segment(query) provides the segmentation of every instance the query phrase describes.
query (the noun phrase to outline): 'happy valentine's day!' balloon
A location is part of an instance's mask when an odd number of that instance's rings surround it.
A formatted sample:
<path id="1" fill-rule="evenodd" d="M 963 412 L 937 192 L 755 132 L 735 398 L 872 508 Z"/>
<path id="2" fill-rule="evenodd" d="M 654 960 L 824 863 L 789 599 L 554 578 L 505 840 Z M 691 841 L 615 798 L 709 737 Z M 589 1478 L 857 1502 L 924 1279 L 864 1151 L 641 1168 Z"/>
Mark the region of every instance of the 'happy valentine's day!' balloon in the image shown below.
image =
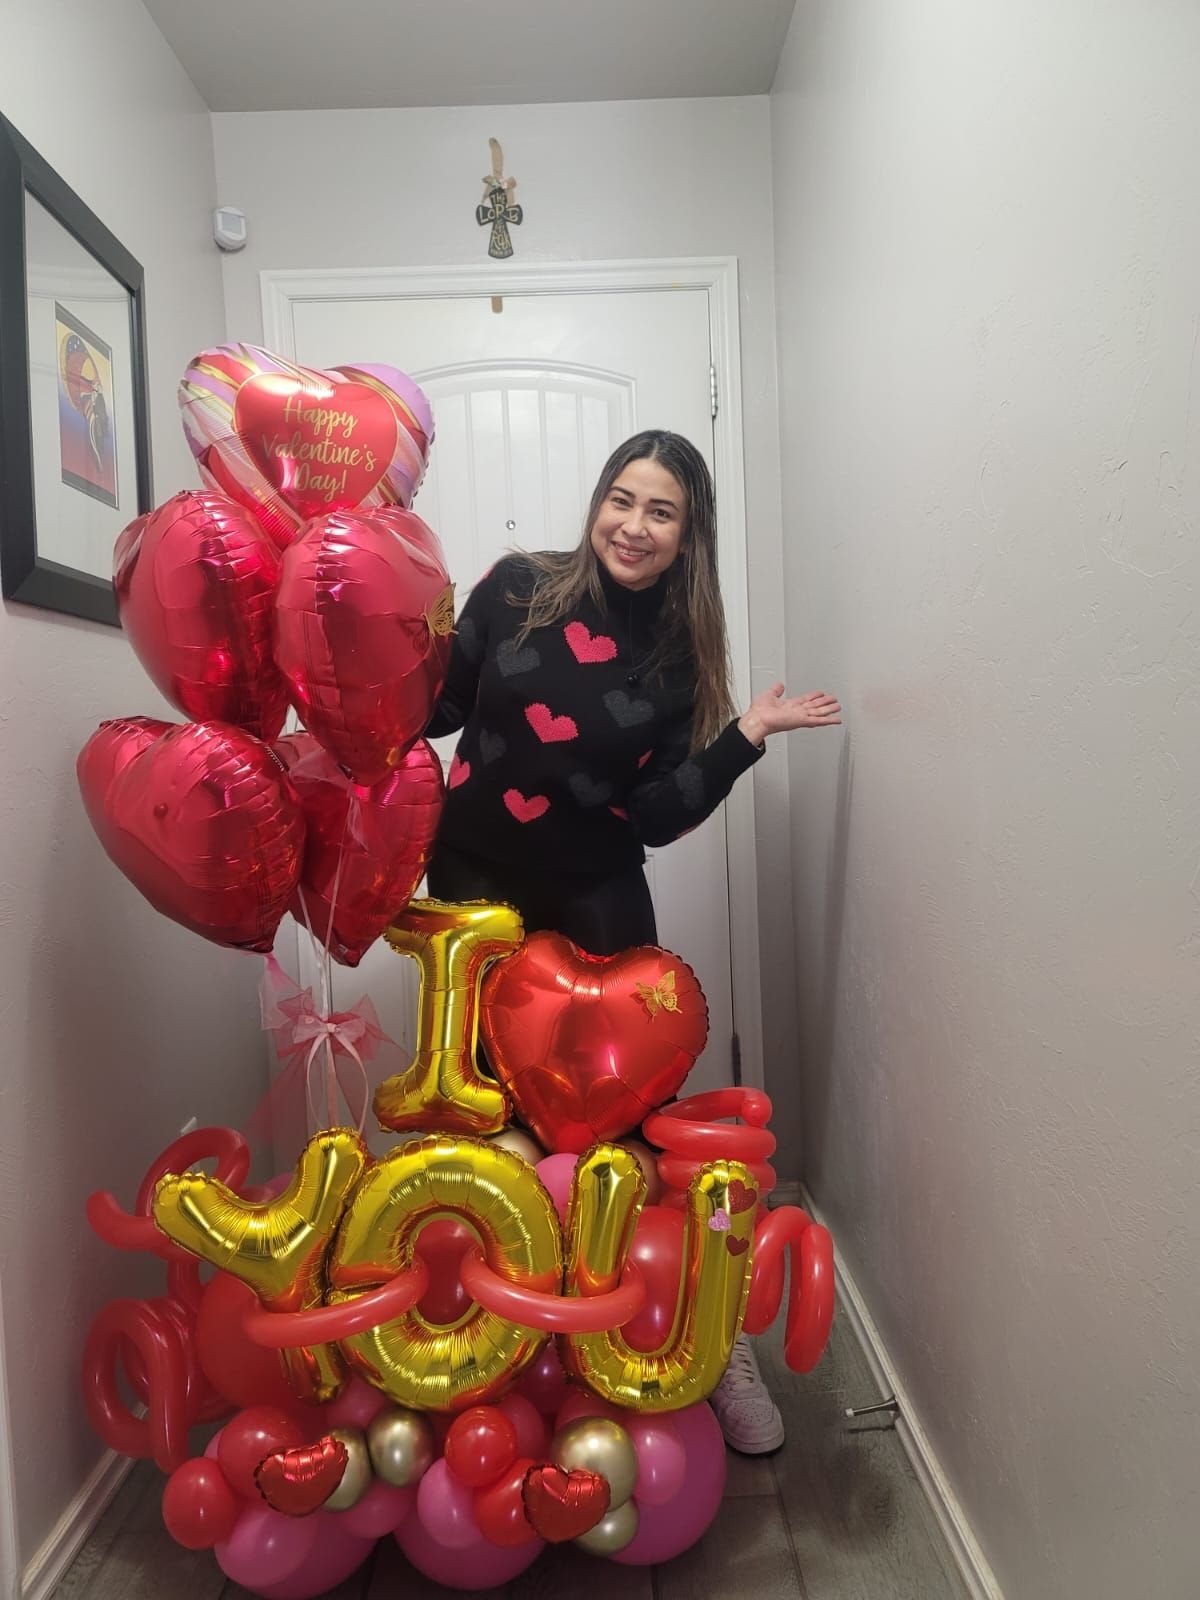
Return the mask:
<path id="1" fill-rule="evenodd" d="M 334 510 L 410 505 L 423 475 L 434 433 L 429 402 L 416 384 L 398 369 L 373 363 L 316 372 L 249 345 L 236 344 L 205 350 L 191 362 L 178 388 L 184 431 L 205 483 L 251 510 L 281 548 L 289 544 L 304 521 Z"/>

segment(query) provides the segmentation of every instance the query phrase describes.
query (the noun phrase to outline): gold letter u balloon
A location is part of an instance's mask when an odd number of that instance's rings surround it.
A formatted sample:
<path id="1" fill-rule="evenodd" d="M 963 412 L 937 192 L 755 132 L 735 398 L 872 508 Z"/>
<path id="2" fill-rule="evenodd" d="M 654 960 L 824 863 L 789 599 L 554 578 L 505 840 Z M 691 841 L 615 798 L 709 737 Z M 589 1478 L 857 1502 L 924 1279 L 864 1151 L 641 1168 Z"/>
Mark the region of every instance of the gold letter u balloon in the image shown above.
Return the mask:
<path id="1" fill-rule="evenodd" d="M 747 1168 L 737 1161 L 707 1163 L 693 1178 L 688 1195 L 680 1285 L 671 1332 L 658 1352 L 643 1353 L 630 1348 L 620 1329 L 561 1335 L 560 1346 L 566 1368 L 603 1398 L 619 1406 L 645 1412 L 667 1412 L 695 1404 L 713 1391 L 725 1370 L 744 1315 L 749 1286 L 757 1197 Z M 577 1166 L 568 1221 L 566 1294 L 599 1294 L 615 1290 L 630 1247 L 646 1186 L 640 1165 L 631 1153 L 619 1147 L 601 1144 L 586 1154 Z"/>

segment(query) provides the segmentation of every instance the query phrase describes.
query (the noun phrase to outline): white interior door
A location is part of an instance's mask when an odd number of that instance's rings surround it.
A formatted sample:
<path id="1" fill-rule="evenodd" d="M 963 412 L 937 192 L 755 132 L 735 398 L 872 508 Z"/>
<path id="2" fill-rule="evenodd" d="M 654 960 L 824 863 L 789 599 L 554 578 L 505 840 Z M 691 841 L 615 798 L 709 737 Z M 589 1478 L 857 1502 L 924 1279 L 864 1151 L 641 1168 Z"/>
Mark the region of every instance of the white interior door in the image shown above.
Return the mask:
<path id="1" fill-rule="evenodd" d="M 368 359 L 396 365 L 419 381 L 433 404 L 436 432 L 429 472 L 413 507 L 441 537 L 461 603 L 472 584 L 506 549 L 572 548 L 578 541 L 593 484 L 612 447 L 643 427 L 663 427 L 690 437 L 712 465 L 708 295 L 702 289 L 507 295 L 497 313 L 488 295 L 302 300 L 294 305 L 295 360 L 322 368 Z M 710 1010 L 709 1047 L 689 1078 L 685 1093 L 732 1083 L 733 1016 L 724 807 L 701 827 L 667 849 L 649 853 L 647 869 L 662 943 L 697 970 Z M 415 967 L 379 943 L 355 972 L 335 969 L 335 1006 L 369 991 L 385 1028 L 402 1046 L 413 1039 Z M 447 762 L 456 740 L 438 741 Z"/>

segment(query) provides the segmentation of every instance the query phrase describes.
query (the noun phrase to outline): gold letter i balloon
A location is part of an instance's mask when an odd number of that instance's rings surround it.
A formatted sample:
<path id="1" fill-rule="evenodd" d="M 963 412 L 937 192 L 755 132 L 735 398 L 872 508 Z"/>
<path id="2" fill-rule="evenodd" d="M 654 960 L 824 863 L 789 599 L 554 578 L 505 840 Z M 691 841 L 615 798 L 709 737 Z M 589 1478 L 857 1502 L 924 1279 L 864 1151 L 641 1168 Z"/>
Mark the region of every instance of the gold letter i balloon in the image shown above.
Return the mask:
<path id="1" fill-rule="evenodd" d="M 416 1054 L 410 1069 L 383 1082 L 375 1093 L 374 1109 L 382 1126 L 391 1130 L 430 1129 L 480 1134 L 498 1133 L 508 1120 L 509 1101 L 502 1089 L 481 1077 L 474 1064 L 478 1029 L 478 990 L 485 966 L 515 949 L 524 938 L 521 914 L 509 906 L 478 903 L 451 904 L 431 899 L 413 902 L 384 935 L 393 949 L 416 959 L 420 969 Z"/>
<path id="2" fill-rule="evenodd" d="M 349 1197 L 367 1165 L 368 1155 L 358 1134 L 347 1128 L 318 1133 L 302 1151 L 292 1183 L 276 1198 L 266 1203 L 247 1203 L 219 1180 L 197 1172 L 162 1177 L 155 1190 L 153 1218 L 164 1234 L 190 1252 L 248 1283 L 268 1309 L 289 1312 L 311 1309 L 323 1303 L 325 1288 L 325 1257 Z M 344 1367 L 334 1347 L 321 1345 L 286 1350 L 285 1359 L 292 1382 L 302 1396 L 323 1400 L 334 1397 L 344 1379 Z"/>
<path id="3" fill-rule="evenodd" d="M 718 1383 L 728 1363 L 744 1314 L 749 1285 L 757 1196 L 747 1169 L 739 1162 L 714 1161 L 700 1168 L 689 1187 L 679 1296 L 671 1331 L 661 1350 L 644 1354 L 629 1347 L 620 1328 L 600 1332 L 564 1334 L 560 1342 L 564 1364 L 569 1372 L 611 1403 L 642 1412 L 675 1411 L 704 1400 Z M 645 1182 L 635 1156 L 617 1146 L 599 1145 L 579 1160 L 568 1220 L 565 1294 L 603 1294 L 617 1288 L 642 1202 Z"/>

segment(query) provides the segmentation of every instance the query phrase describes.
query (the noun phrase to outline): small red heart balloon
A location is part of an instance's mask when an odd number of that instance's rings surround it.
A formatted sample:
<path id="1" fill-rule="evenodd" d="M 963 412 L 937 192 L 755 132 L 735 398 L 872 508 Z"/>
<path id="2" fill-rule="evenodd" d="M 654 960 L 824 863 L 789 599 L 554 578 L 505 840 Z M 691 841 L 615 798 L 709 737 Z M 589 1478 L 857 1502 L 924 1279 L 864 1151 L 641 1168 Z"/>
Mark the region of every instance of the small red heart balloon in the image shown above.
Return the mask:
<path id="1" fill-rule="evenodd" d="M 373 785 L 395 770 L 427 724 L 444 680 L 454 623 L 453 594 L 437 538 L 412 512 L 393 509 L 371 513 L 339 512 L 310 521 L 284 553 L 276 611 L 276 657 L 293 704 L 306 728 L 360 784 Z"/>
<path id="2" fill-rule="evenodd" d="M 299 733 L 277 741 L 274 747 L 284 764 L 305 817 L 306 842 L 300 883 L 291 903 L 292 915 L 304 926 L 306 914 L 314 936 L 323 944 L 328 934 L 330 952 L 340 963 L 356 967 L 366 950 L 405 907 L 424 875 L 440 816 L 444 789 L 440 762 L 428 743 L 420 739 L 403 757 L 399 766 L 375 786 L 361 786 L 348 779 L 331 755 L 309 734 Z"/>
<path id="3" fill-rule="evenodd" d="M 105 815 L 104 808 L 112 783 L 130 761 L 150 746 L 175 725 L 161 720 L 143 717 L 106 719 L 84 747 L 77 760 L 77 776 L 88 817 L 97 833 L 101 833 Z"/>
<path id="4" fill-rule="evenodd" d="M 114 555 L 114 584 L 122 623 L 143 666 L 162 693 L 192 720 L 230 722 L 269 742 L 281 731 L 287 708 L 285 687 L 272 655 L 273 607 L 279 580 L 279 553 L 250 513 L 218 493 L 189 491 L 177 494 L 153 512 L 132 522 L 117 539 Z"/>
<path id="5" fill-rule="evenodd" d="M 103 724 L 79 755 L 77 773 L 87 812 L 108 855 L 158 911 L 216 943 L 267 952 L 299 877 L 305 839 L 302 813 L 280 764 L 267 746 L 226 723 L 176 725 L 131 755 L 127 744 L 138 741 L 126 722 Z"/>
<path id="6" fill-rule="evenodd" d="M 678 957 L 657 947 L 640 947 L 609 958 L 587 955 L 556 932 L 532 934 L 517 952 L 494 965 L 482 985 L 480 1024 L 494 1071 L 511 1094 L 520 1116 L 548 1150 L 581 1153 L 596 1141 L 615 1139 L 641 1123 L 653 1108 L 677 1092 L 708 1039 L 707 1005 L 693 970 Z"/>
<path id="7" fill-rule="evenodd" d="M 267 1455 L 255 1470 L 254 1477 L 261 1494 L 272 1509 L 289 1516 L 307 1516 L 321 1508 L 341 1483 L 348 1461 L 346 1445 L 328 1434 L 314 1444 L 275 1451 Z"/>
<path id="8" fill-rule="evenodd" d="M 531 1466 L 523 1481 L 523 1498 L 527 1518 L 537 1533 L 548 1542 L 566 1542 L 587 1532 L 601 1521 L 609 1509 L 611 1493 L 607 1480 L 598 1473 L 579 1468 L 567 1471 L 554 1463 Z"/>

